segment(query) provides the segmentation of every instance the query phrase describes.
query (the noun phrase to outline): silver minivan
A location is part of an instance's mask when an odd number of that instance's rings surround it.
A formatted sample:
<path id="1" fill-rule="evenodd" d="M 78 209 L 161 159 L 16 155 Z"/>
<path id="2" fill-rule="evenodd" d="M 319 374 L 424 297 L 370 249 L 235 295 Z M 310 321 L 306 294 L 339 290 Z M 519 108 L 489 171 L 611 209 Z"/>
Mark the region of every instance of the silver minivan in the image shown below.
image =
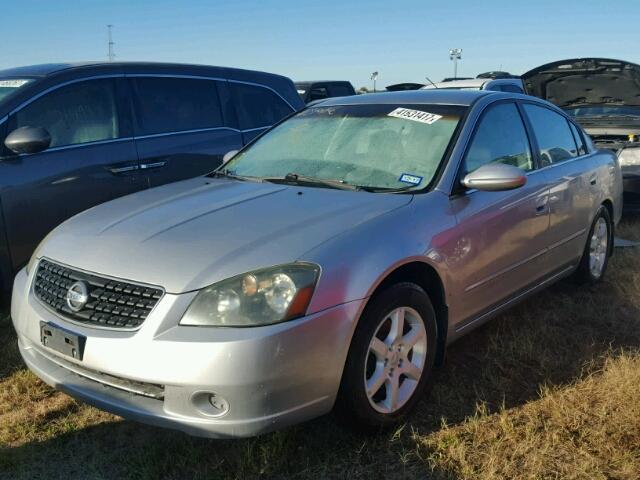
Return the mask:
<path id="1" fill-rule="evenodd" d="M 563 111 L 544 101 L 523 95 L 486 91 L 422 90 L 333 99 L 304 110 L 270 130 L 210 175 L 151 189 L 95 207 L 66 221 L 45 239 L 15 281 L 11 312 L 22 355 L 28 367 L 47 383 L 79 399 L 128 418 L 204 436 L 233 437 L 257 435 L 327 413 L 335 407 L 354 423 L 369 428 L 393 424 L 407 415 L 432 380 L 434 367 L 442 361 L 446 346 L 510 306 L 568 275 L 583 283 L 596 283 L 605 275 L 615 227 L 621 215 L 622 178 L 614 153 L 596 150 L 583 132 Z"/>

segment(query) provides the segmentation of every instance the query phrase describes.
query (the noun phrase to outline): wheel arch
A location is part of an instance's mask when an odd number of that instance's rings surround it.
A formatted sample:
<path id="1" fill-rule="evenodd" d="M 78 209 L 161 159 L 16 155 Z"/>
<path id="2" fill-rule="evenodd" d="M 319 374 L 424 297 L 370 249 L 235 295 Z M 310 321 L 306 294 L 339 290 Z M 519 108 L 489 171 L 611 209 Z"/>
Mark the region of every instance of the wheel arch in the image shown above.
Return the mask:
<path id="1" fill-rule="evenodd" d="M 609 243 L 609 254 L 610 256 L 614 254 L 615 248 L 614 241 L 615 243 L 615 231 L 616 225 L 615 227 L 614 207 L 613 202 L 607 198 L 601 204 L 601 206 L 605 207 L 609 214 L 611 221 L 611 240 Z"/>
<path id="2" fill-rule="evenodd" d="M 441 366 L 445 358 L 449 319 L 445 288 L 441 276 L 435 268 L 425 261 L 413 259 L 386 272 L 372 289 L 363 310 L 376 294 L 398 283 L 411 282 L 421 287 L 429 296 L 435 310 L 438 335 L 438 350 L 436 354 L 436 364 Z"/>

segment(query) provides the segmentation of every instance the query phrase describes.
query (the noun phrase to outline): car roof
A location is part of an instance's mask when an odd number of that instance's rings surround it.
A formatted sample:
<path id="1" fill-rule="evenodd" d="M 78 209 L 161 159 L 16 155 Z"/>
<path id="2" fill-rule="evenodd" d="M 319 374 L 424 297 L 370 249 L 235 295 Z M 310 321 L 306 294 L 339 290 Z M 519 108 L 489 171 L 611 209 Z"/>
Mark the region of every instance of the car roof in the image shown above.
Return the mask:
<path id="1" fill-rule="evenodd" d="M 294 84 L 297 85 L 309 85 L 319 83 L 351 83 L 347 80 L 316 80 L 312 81 L 295 81 Z"/>
<path id="2" fill-rule="evenodd" d="M 477 90 L 433 89 L 431 90 L 417 90 L 377 93 L 366 94 L 346 97 L 337 97 L 328 99 L 322 102 L 322 106 L 337 105 L 380 104 L 435 104 L 452 105 L 469 106 L 483 96 L 500 94 L 498 92 L 483 90 Z"/>
<path id="3" fill-rule="evenodd" d="M 201 64 L 189 64 L 158 62 L 122 62 L 91 61 L 87 62 L 52 63 L 18 67 L 2 70 L 0 70 L 0 77 L 45 77 L 66 70 L 80 68 L 106 66 L 117 68 L 136 68 L 141 67 L 174 68 L 196 68 L 200 69 L 204 68 L 243 73 L 254 73 L 266 76 L 287 78 L 277 74 L 227 67 L 214 66 Z"/>
<path id="4" fill-rule="evenodd" d="M 464 87 L 473 88 L 480 88 L 486 83 L 492 80 L 492 79 L 483 78 L 479 79 L 476 78 L 472 79 L 456 80 L 452 80 L 445 82 L 436 82 L 435 85 L 439 88 L 466 88 Z M 426 84 L 423 88 L 428 89 L 435 89 L 434 85 L 430 84 Z"/>

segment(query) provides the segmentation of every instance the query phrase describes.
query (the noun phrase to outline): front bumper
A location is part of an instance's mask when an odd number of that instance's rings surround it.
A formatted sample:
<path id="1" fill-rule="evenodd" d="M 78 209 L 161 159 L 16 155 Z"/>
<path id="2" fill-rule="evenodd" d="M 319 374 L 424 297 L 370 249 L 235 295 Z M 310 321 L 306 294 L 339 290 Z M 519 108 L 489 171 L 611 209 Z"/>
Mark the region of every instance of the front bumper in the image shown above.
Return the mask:
<path id="1" fill-rule="evenodd" d="M 21 353 L 27 366 L 46 383 L 81 400 L 129 419 L 180 430 L 193 435 L 219 438 L 255 436 L 327 413 L 334 404 L 356 319 L 362 304 L 358 301 L 342 305 L 293 321 L 265 327 L 237 328 L 183 327 L 177 323 L 196 293 L 173 295 L 166 293 L 138 331 L 101 330 L 71 323 L 55 315 L 36 299 L 30 289 L 31 279 L 23 269 L 15 278 L 11 311 Z M 82 362 L 61 355 L 40 344 L 40 321 L 56 324 L 87 338 Z M 126 382 L 162 388 L 162 396 L 147 396 L 121 388 Z M 228 410 L 223 416 L 208 403 L 210 393 L 226 402 Z"/>

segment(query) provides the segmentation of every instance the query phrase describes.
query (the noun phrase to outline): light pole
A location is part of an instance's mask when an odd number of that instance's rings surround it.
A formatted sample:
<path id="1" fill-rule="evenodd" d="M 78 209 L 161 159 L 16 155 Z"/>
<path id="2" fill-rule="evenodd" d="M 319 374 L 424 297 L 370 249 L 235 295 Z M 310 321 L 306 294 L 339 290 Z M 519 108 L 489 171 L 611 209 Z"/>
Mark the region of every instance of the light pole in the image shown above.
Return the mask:
<path id="1" fill-rule="evenodd" d="M 457 64 L 458 60 L 461 60 L 462 56 L 462 49 L 460 48 L 454 48 L 449 50 L 450 60 L 454 61 L 454 78 L 457 78 Z"/>
<path id="2" fill-rule="evenodd" d="M 376 81 L 380 72 L 376 71 L 371 73 L 371 77 L 370 77 L 373 82 L 373 88 L 374 94 L 376 91 Z"/>

